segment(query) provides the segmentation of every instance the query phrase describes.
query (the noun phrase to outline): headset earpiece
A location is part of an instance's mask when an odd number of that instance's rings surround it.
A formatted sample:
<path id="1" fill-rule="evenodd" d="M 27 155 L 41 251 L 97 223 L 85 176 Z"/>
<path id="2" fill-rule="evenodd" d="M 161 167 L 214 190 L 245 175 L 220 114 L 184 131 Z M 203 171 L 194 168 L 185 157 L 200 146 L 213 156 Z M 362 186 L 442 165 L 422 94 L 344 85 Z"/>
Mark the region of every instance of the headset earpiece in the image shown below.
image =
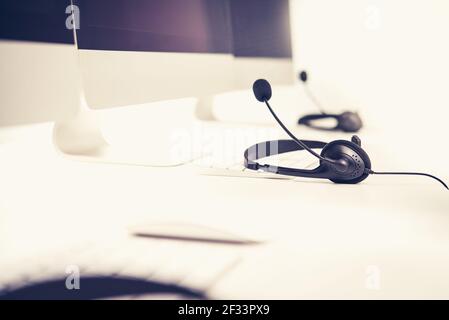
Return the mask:
<path id="1" fill-rule="evenodd" d="M 361 119 L 358 113 L 352 112 L 345 112 L 338 116 L 338 123 L 337 128 L 345 132 L 357 132 L 362 128 L 363 124 Z"/>
<path id="2" fill-rule="evenodd" d="M 362 121 L 360 117 L 357 113 L 353 112 L 345 112 L 341 114 L 326 114 L 328 113 L 306 115 L 302 117 L 298 120 L 298 125 L 304 125 L 308 127 L 317 129 L 321 130 L 332 131 L 340 130 L 346 132 L 356 132 L 360 130 L 363 125 Z M 325 127 L 317 125 L 313 122 L 324 119 L 335 119 L 337 123 L 335 127 Z"/>
<path id="3" fill-rule="evenodd" d="M 336 183 L 356 184 L 367 178 L 369 174 L 368 172 L 371 168 L 371 162 L 367 153 L 356 143 L 361 141 L 356 139 L 359 137 L 354 137 L 355 142 L 343 140 L 337 140 L 329 143 L 322 149 L 321 156 L 327 159 L 342 161 L 346 162 L 348 164 L 345 171 L 341 171 L 329 164 L 321 161 L 321 166 L 327 166 L 329 170 L 329 179 Z"/>

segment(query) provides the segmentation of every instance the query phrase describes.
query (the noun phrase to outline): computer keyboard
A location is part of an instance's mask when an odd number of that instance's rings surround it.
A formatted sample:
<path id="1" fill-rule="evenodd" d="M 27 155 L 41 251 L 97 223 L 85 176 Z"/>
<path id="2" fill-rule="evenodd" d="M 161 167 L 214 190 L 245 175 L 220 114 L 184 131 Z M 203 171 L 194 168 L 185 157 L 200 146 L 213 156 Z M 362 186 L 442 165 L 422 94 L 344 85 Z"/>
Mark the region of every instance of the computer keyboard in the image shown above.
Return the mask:
<path id="1" fill-rule="evenodd" d="M 193 164 L 197 170 L 198 173 L 202 175 L 220 176 L 235 177 L 259 178 L 280 179 L 284 179 L 288 180 L 295 179 L 295 177 L 289 176 L 285 176 L 259 171 L 251 170 L 244 167 L 243 160 L 243 150 L 241 154 L 242 160 L 237 162 L 224 162 L 212 155 L 208 157 L 201 158 L 193 162 Z M 309 156 L 309 154 L 303 153 L 300 154 L 291 152 L 293 153 L 270 157 L 272 158 L 264 160 L 259 163 L 273 164 L 273 165 L 297 168 L 306 169 L 311 169 L 317 166 L 318 164 L 316 159 Z"/>
<path id="2" fill-rule="evenodd" d="M 192 164 L 200 175 L 205 175 L 235 177 L 260 178 L 283 179 L 295 179 L 294 177 L 277 175 L 272 173 L 250 170 L 245 168 L 243 162 L 244 151 L 250 146 L 260 142 L 279 139 L 284 135 L 276 128 L 260 126 L 240 125 L 221 123 L 202 124 L 196 129 L 199 133 L 196 137 L 199 142 L 193 145 L 199 146 L 194 160 Z M 270 164 L 280 166 L 293 167 L 305 169 L 310 169 L 316 167 L 318 163 L 317 159 L 305 152 L 291 152 L 259 160 L 260 164 Z"/>

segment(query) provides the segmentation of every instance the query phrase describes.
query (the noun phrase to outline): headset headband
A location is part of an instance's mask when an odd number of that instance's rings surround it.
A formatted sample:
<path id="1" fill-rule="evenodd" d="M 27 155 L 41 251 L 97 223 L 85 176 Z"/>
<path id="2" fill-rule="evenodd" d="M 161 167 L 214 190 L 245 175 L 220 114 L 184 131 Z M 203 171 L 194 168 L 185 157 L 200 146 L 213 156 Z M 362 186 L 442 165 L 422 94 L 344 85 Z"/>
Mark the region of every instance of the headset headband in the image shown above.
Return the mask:
<path id="1" fill-rule="evenodd" d="M 279 174 L 297 176 L 307 176 L 319 173 L 315 170 L 306 170 L 293 168 L 281 167 L 270 165 L 262 165 L 255 161 L 263 158 L 280 154 L 296 151 L 305 150 L 302 146 L 298 145 L 294 140 L 273 140 L 256 144 L 248 148 L 244 153 L 244 166 L 249 169 L 254 170 L 262 169 L 267 172 L 275 173 Z M 319 141 L 305 140 L 301 140 L 305 145 L 312 149 L 322 149 L 327 143 Z"/>
<path id="2" fill-rule="evenodd" d="M 329 127 L 331 128 L 315 125 L 311 122 L 318 120 L 327 119 L 335 119 L 338 123 L 340 115 L 334 114 L 314 114 L 312 115 L 308 115 L 304 116 L 298 120 L 298 124 L 307 126 L 313 128 L 323 130 L 334 131 L 338 129 L 339 128 L 339 124 L 338 124 L 334 127 Z"/>

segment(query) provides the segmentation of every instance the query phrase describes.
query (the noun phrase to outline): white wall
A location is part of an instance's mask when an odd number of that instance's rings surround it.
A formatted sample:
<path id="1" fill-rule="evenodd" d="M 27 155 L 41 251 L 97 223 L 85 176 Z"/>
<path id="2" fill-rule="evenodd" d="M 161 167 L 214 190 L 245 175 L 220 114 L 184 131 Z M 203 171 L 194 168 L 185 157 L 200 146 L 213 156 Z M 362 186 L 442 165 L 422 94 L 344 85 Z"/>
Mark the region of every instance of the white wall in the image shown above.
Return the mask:
<path id="1" fill-rule="evenodd" d="M 435 137 L 441 141 L 447 137 L 449 119 L 449 0 L 291 0 L 295 67 L 299 69 L 306 68 L 309 72 L 311 80 L 310 85 L 329 107 L 336 110 L 353 106 L 361 111 L 368 128 L 390 132 L 396 132 L 402 137 L 412 130 L 419 132 L 422 122 L 426 122 L 426 129 L 422 133 L 422 142 Z"/>

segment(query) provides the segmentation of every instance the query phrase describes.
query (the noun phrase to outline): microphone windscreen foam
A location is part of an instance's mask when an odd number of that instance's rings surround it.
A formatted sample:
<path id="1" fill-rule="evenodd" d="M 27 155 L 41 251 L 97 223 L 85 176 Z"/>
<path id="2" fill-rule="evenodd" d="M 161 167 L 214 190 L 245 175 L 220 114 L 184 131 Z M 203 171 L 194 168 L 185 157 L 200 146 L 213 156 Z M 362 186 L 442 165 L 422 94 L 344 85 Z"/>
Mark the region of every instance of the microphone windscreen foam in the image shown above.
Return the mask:
<path id="1" fill-rule="evenodd" d="M 299 79 L 303 82 L 307 82 L 308 78 L 308 76 L 306 72 L 307 71 L 303 71 L 299 73 Z"/>
<path id="2" fill-rule="evenodd" d="M 267 80 L 263 79 L 258 79 L 260 80 L 255 81 L 253 85 L 253 91 L 255 96 L 258 101 L 263 102 L 268 101 L 271 99 L 272 95 L 272 91 L 271 86 Z"/>

